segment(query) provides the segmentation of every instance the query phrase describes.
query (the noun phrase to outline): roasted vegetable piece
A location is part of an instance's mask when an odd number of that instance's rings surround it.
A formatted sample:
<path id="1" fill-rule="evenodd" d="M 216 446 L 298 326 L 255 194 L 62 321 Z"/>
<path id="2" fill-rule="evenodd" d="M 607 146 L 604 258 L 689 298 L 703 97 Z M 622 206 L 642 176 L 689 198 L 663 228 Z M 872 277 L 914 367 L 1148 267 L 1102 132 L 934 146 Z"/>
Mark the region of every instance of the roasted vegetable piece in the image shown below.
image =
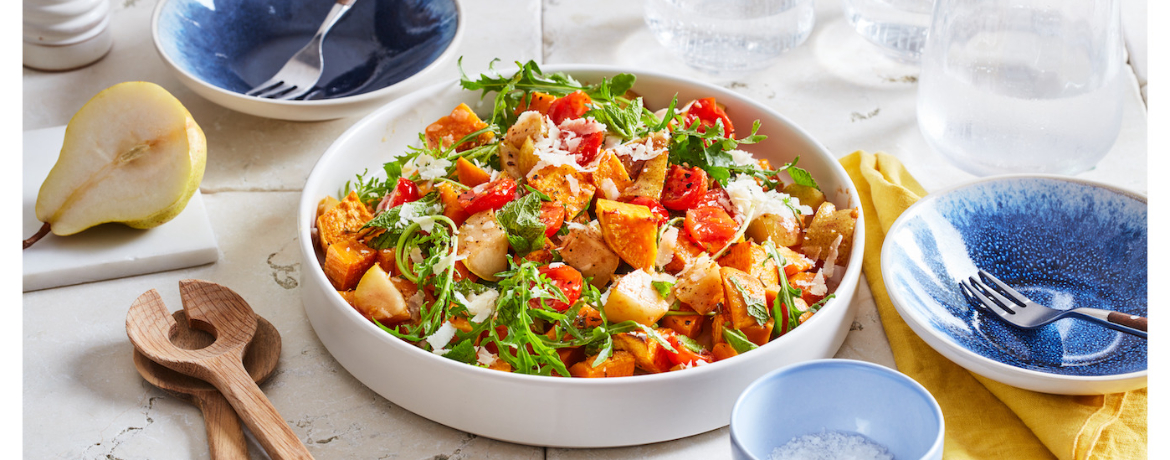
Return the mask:
<path id="1" fill-rule="evenodd" d="M 564 239 L 564 244 L 560 250 L 561 256 L 565 263 L 579 270 L 586 277 L 592 279 L 590 283 L 599 288 L 604 288 L 611 280 L 621 260 L 606 243 L 598 230 L 589 226 L 578 226 L 571 229 Z"/>
<path id="2" fill-rule="evenodd" d="M 707 252 L 700 246 L 684 231 L 679 231 L 672 247 L 673 257 L 663 268 L 667 273 L 678 273 L 688 266 L 696 259 Z"/>
<path id="3" fill-rule="evenodd" d="M 672 353 L 668 350 L 665 352 L 671 364 L 692 366 L 701 363 L 709 363 L 714 361 L 714 357 L 711 352 L 705 349 L 694 350 L 682 342 L 676 334 L 665 334 L 668 341 L 676 352 Z"/>
<path id="4" fill-rule="evenodd" d="M 603 322 L 599 311 L 588 305 L 583 305 L 578 311 L 575 323 L 576 326 L 581 329 L 591 328 L 601 326 Z"/>
<path id="5" fill-rule="evenodd" d="M 832 203 L 825 201 L 817 210 L 805 233 L 805 238 L 801 248 L 802 252 L 815 260 L 823 260 L 827 258 L 832 249 L 832 246 L 840 235 L 841 240 L 836 249 L 837 256 L 835 263 L 839 265 L 847 264 L 851 252 L 853 235 L 858 212 L 856 208 L 850 209 L 837 210 Z"/>
<path id="6" fill-rule="evenodd" d="M 740 330 L 749 341 L 757 345 L 761 346 L 770 341 L 775 322 L 773 318 L 769 318 L 767 322 L 763 325 L 756 324 L 754 323 L 741 329 Z"/>
<path id="7" fill-rule="evenodd" d="M 406 299 L 390 279 L 388 274 L 377 265 L 373 265 L 362 277 L 355 290 L 354 294 L 355 308 L 366 317 L 386 325 L 392 324 L 410 319 L 411 315 L 407 306 Z"/>
<path id="8" fill-rule="evenodd" d="M 824 193 L 815 187 L 793 183 L 783 187 L 782 192 L 793 197 L 797 198 L 802 205 L 806 205 L 815 210 L 819 208 L 826 200 Z"/>
<path id="9" fill-rule="evenodd" d="M 457 226 L 462 224 L 470 215 L 460 204 L 458 199 L 460 192 L 456 190 L 454 186 L 446 182 L 441 182 L 436 187 L 439 192 L 439 198 L 443 205 L 443 215 L 451 219 Z"/>
<path id="10" fill-rule="evenodd" d="M 828 290 L 819 272 L 815 273 L 807 271 L 793 275 L 789 280 L 791 285 L 796 288 L 801 290 L 801 298 L 808 304 L 814 304 L 824 298 L 827 294 Z"/>
<path id="11" fill-rule="evenodd" d="M 573 267 L 566 265 L 560 265 L 556 267 L 545 266 L 539 269 L 540 273 L 548 278 L 563 293 L 567 300 L 566 302 L 551 297 L 543 300 L 544 304 L 559 312 L 567 310 L 580 296 L 584 282 L 581 273 Z M 533 308 L 540 308 L 541 299 L 531 299 L 528 304 Z"/>
<path id="12" fill-rule="evenodd" d="M 441 118 L 425 128 L 424 134 L 428 148 L 440 147 L 446 148 L 470 134 L 487 126 L 466 104 L 461 103 L 447 116 Z M 462 151 L 488 142 L 493 138 L 493 134 L 489 132 L 479 135 L 475 140 L 463 144 L 456 148 L 456 151 Z"/>
<path id="13" fill-rule="evenodd" d="M 574 217 L 587 207 L 596 190 L 593 184 L 589 182 L 585 174 L 568 165 L 562 165 L 556 166 L 550 165 L 533 172 L 528 178 L 528 185 L 550 197 L 555 202 L 564 205 L 568 217 Z"/>
<path id="14" fill-rule="evenodd" d="M 552 238 L 560 229 L 563 226 L 566 213 L 563 206 L 553 202 L 541 202 L 540 219 L 545 226 L 545 234 L 546 238 Z"/>
<path id="15" fill-rule="evenodd" d="M 697 314 L 689 315 L 665 315 L 659 323 L 679 334 L 695 339 L 701 331 L 703 324 L 703 317 Z M 683 304 L 682 310 L 687 311 L 694 311 L 689 307 Z"/>
<path id="16" fill-rule="evenodd" d="M 516 198 L 517 183 L 509 177 L 501 177 L 497 180 L 479 185 L 460 194 L 458 198 L 459 203 L 468 214 L 476 214 L 486 210 L 497 210 Z"/>
<path id="17" fill-rule="evenodd" d="M 533 91 L 520 101 L 514 112 L 517 115 L 530 110 L 536 111 L 542 114 L 547 114 L 551 103 L 557 99 L 556 96 L 549 94 Z"/>
<path id="18" fill-rule="evenodd" d="M 715 361 L 720 361 L 732 357 L 737 356 L 738 352 L 730 345 L 725 342 L 717 343 L 713 346 L 712 353 Z"/>
<path id="19" fill-rule="evenodd" d="M 420 191 L 418 185 L 411 180 L 399 177 L 395 188 L 391 194 L 384 198 L 384 206 L 381 202 L 378 208 L 383 210 L 393 208 L 406 203 L 417 201 L 420 197 Z"/>
<path id="20" fill-rule="evenodd" d="M 346 239 L 330 245 L 326 252 L 326 256 L 323 270 L 336 290 L 346 290 L 353 289 L 366 271 L 375 263 L 377 252 L 355 239 Z"/>
<path id="21" fill-rule="evenodd" d="M 669 220 L 670 216 L 668 211 L 658 201 L 648 197 L 641 196 L 637 196 L 622 202 L 647 207 L 656 218 L 657 220 L 657 224 L 661 224 Z"/>
<path id="22" fill-rule="evenodd" d="M 604 194 L 603 198 L 613 199 L 617 199 L 623 191 L 633 184 L 633 180 L 631 179 L 622 162 L 613 151 L 604 151 L 595 171 L 592 176 L 592 181 L 598 190 Z M 606 184 L 606 180 L 612 183 L 612 189 Z"/>
<path id="23" fill-rule="evenodd" d="M 456 174 L 460 183 L 469 187 L 474 187 L 483 183 L 489 182 L 491 176 L 484 170 L 478 166 L 462 157 L 459 157 L 456 161 Z"/>
<path id="24" fill-rule="evenodd" d="M 668 163 L 668 155 L 665 152 L 653 158 L 646 161 L 633 184 L 621 192 L 621 198 L 627 199 L 637 196 L 645 196 L 659 201 L 662 192 L 666 175 Z"/>
<path id="25" fill-rule="evenodd" d="M 686 169 L 678 165 L 672 165 L 667 175 L 661 197 L 662 205 L 671 210 L 682 211 L 695 207 L 705 195 L 708 188 L 706 172 L 698 167 Z"/>
<path id="26" fill-rule="evenodd" d="M 712 206 L 700 206 L 686 211 L 686 216 L 684 222 L 684 227 L 691 238 L 709 253 L 715 253 L 720 250 L 735 238 L 738 227 L 736 222 L 723 208 Z"/>
<path id="27" fill-rule="evenodd" d="M 674 287 L 673 292 L 676 298 L 700 314 L 706 314 L 716 309 L 724 300 L 723 284 L 719 265 L 713 260 L 704 254 L 679 274 L 678 279 Z"/>
<path id="28" fill-rule="evenodd" d="M 657 256 L 657 231 L 659 218 L 651 213 L 650 209 L 644 206 L 602 199 L 596 201 L 596 213 L 604 239 L 617 255 L 635 268 L 652 269 Z"/>
<path id="29" fill-rule="evenodd" d="M 793 298 L 793 306 L 791 306 L 781 303 L 779 321 L 775 326 L 774 332 L 776 337 L 782 336 L 791 330 L 791 326 L 788 319 L 791 315 L 790 311 L 804 311 L 808 309 L 808 305 L 800 296 Z M 770 309 L 774 304 L 775 300 L 779 293 L 779 285 L 767 288 L 765 292 L 765 296 L 767 304 Z"/>
<path id="30" fill-rule="evenodd" d="M 770 239 L 778 246 L 793 247 L 802 243 L 803 237 L 801 225 L 795 216 L 790 215 L 784 216 L 773 214 L 764 214 L 755 218 L 748 226 L 744 235 L 760 243 Z"/>
<path id="31" fill-rule="evenodd" d="M 779 285 L 778 271 L 775 262 L 769 258 L 763 246 L 747 241 L 732 244 L 718 261 L 721 267 L 731 267 L 747 273 L 756 278 L 765 286 Z"/>
<path id="32" fill-rule="evenodd" d="M 786 262 L 784 268 L 786 276 L 790 277 L 800 272 L 810 270 L 815 264 L 815 262 L 802 254 L 789 248 L 780 246 L 782 247 L 777 247 L 777 252 Z"/>
<path id="33" fill-rule="evenodd" d="M 597 355 L 593 355 L 586 357 L 586 359 L 570 367 L 569 370 L 572 377 L 587 378 L 619 377 L 632 376 L 635 369 L 635 360 L 632 354 L 622 350 L 618 350 L 596 367 L 592 367 L 593 361 L 597 359 Z"/>
<path id="34" fill-rule="evenodd" d="M 580 118 L 589 110 L 588 104 L 592 102 L 591 98 L 582 91 L 576 91 L 565 96 L 558 98 L 551 103 L 548 109 L 548 115 L 554 124 L 559 125 L 566 120 Z"/>
<path id="35" fill-rule="evenodd" d="M 649 373 L 657 373 L 666 372 L 672 364 L 669 357 L 670 352 L 663 347 L 658 341 L 641 331 L 635 332 L 622 333 L 613 335 L 614 349 L 627 351 L 633 355 L 637 368 Z M 659 331 L 670 331 L 663 329 Z"/>
<path id="36" fill-rule="evenodd" d="M 343 200 L 325 211 L 317 218 L 318 237 L 323 251 L 330 245 L 343 240 L 356 238 L 363 225 L 374 216 L 353 190 Z"/>
<path id="37" fill-rule="evenodd" d="M 722 107 L 717 104 L 714 97 L 709 97 L 694 101 L 687 109 L 684 118 L 684 125 L 689 128 L 696 120 L 700 122 L 698 129 L 699 132 L 706 133 L 706 128 L 715 126 L 717 121 L 722 122 L 724 137 L 731 138 L 734 132 L 734 128 L 731 121 Z"/>
<path id="38" fill-rule="evenodd" d="M 471 215 L 459 229 L 459 246 L 458 255 L 467 257 L 462 261 L 470 271 L 481 278 L 490 281 L 499 281 L 495 274 L 508 269 L 507 255 L 510 245 L 504 230 L 497 224 L 494 210 L 488 210 Z"/>
<path id="39" fill-rule="evenodd" d="M 730 318 L 733 328 L 743 330 L 752 325 L 759 326 L 767 322 L 767 318 L 770 314 L 770 309 L 765 303 L 765 287 L 758 279 L 740 270 L 729 267 L 721 267 L 720 272 L 723 282 L 723 288 L 725 295 L 724 307 Z M 757 317 L 762 315 L 764 319 L 760 321 Z"/>
<path id="40" fill-rule="evenodd" d="M 624 275 L 610 288 L 609 295 L 603 308 L 607 318 L 611 323 L 615 323 L 630 320 L 649 326 L 654 325 L 669 310 L 670 302 L 662 298 L 652 284 L 656 279 L 653 275 L 643 270 L 637 270 Z"/>
<path id="41" fill-rule="evenodd" d="M 523 112 L 508 130 L 499 144 L 500 150 L 500 162 L 505 171 L 515 177 L 523 177 L 527 175 L 534 162 L 528 165 L 528 169 L 521 169 L 520 164 L 520 151 L 527 142 L 528 146 L 527 155 L 533 155 L 533 143 L 538 139 L 543 139 L 548 132 L 544 115 L 536 112 Z"/>

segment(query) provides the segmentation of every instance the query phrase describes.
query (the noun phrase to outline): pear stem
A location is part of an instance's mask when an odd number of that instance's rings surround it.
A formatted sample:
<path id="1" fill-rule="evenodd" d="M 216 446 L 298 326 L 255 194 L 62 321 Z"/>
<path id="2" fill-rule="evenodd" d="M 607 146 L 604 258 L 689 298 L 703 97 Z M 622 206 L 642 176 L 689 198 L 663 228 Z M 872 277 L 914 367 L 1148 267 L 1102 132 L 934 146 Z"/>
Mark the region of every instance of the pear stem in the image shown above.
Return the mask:
<path id="1" fill-rule="evenodd" d="M 23 241 L 23 250 L 28 248 L 50 232 L 50 223 L 44 223 L 40 229 L 34 235 L 27 239 Z"/>

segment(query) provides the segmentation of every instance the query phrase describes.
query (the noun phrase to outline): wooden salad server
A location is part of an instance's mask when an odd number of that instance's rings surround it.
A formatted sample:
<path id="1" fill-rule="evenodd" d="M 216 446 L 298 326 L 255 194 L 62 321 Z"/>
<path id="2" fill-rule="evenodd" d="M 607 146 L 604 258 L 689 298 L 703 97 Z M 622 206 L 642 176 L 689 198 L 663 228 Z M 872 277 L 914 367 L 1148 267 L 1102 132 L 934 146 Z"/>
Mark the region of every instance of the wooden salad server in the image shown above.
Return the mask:
<path id="1" fill-rule="evenodd" d="M 231 289 L 212 282 L 197 280 L 180 280 L 180 294 L 184 309 L 192 327 L 212 334 L 216 340 L 205 348 L 194 350 L 183 349 L 170 341 L 170 333 L 177 326 L 157 291 L 152 289 L 138 297 L 129 309 L 126 322 L 127 333 L 135 348 L 149 359 L 175 371 L 207 381 L 221 392 L 272 459 L 309 459 L 313 457 L 245 370 L 243 360 L 246 349 L 257 328 L 257 317 L 247 303 Z"/>
<path id="2" fill-rule="evenodd" d="M 245 437 L 240 420 L 224 396 L 213 386 L 205 381 L 177 372 L 152 361 L 136 349 L 133 354 L 133 360 L 138 371 L 146 381 L 176 397 L 200 408 L 204 417 L 211 458 L 215 460 L 249 460 Z M 243 357 L 243 363 L 254 382 L 260 384 L 273 374 L 280 356 L 281 342 L 279 333 L 272 324 L 259 316 L 256 331 Z M 170 337 L 171 342 L 183 349 L 202 349 L 214 343 L 214 337 L 190 327 L 185 311 L 179 310 L 172 315 L 176 322 L 176 326 Z"/>

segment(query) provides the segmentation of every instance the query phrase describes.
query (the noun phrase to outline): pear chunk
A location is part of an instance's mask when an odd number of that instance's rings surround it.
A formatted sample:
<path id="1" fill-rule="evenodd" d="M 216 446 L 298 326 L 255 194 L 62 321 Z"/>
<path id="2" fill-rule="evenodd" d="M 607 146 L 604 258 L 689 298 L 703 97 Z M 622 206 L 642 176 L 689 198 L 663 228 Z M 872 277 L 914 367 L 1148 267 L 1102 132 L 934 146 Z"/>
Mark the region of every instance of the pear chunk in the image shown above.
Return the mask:
<path id="1" fill-rule="evenodd" d="M 115 222 L 141 229 L 156 227 L 172 219 L 180 213 L 201 183 L 206 159 L 206 139 L 201 129 L 184 106 L 161 86 L 147 82 L 124 82 L 103 90 L 84 105 L 69 122 L 59 157 L 40 189 L 35 209 L 37 218 L 45 224 L 38 236 L 50 231 L 59 236 L 71 235 L 99 224 Z M 40 237 L 36 236 L 25 241 L 25 249 Z"/>

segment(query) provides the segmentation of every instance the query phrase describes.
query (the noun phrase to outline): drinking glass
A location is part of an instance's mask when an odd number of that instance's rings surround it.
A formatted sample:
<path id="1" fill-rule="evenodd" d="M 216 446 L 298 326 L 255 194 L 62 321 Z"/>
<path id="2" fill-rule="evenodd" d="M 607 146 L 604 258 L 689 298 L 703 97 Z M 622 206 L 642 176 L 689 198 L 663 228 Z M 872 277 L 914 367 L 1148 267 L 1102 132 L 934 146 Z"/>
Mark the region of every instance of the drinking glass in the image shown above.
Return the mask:
<path id="1" fill-rule="evenodd" d="M 930 22 L 934 0 L 841 0 L 845 17 L 851 26 L 864 38 L 875 45 L 892 59 L 909 64 L 919 64 L 921 51 L 925 43 Z"/>
<path id="2" fill-rule="evenodd" d="M 644 18 L 650 30 L 657 40 L 691 67 L 719 77 L 736 77 L 769 67 L 786 51 L 803 43 L 809 36 L 815 21 L 814 0 L 645 0 Z"/>
<path id="3" fill-rule="evenodd" d="M 1075 174 L 1090 169 L 1112 148 L 1120 129 L 1124 80 L 1122 70 L 1122 44 L 1119 31 L 1119 8 L 1116 0 L 937 0 L 924 52 L 918 90 L 918 124 L 929 146 L 962 169 L 979 176 L 1012 173 Z"/>

